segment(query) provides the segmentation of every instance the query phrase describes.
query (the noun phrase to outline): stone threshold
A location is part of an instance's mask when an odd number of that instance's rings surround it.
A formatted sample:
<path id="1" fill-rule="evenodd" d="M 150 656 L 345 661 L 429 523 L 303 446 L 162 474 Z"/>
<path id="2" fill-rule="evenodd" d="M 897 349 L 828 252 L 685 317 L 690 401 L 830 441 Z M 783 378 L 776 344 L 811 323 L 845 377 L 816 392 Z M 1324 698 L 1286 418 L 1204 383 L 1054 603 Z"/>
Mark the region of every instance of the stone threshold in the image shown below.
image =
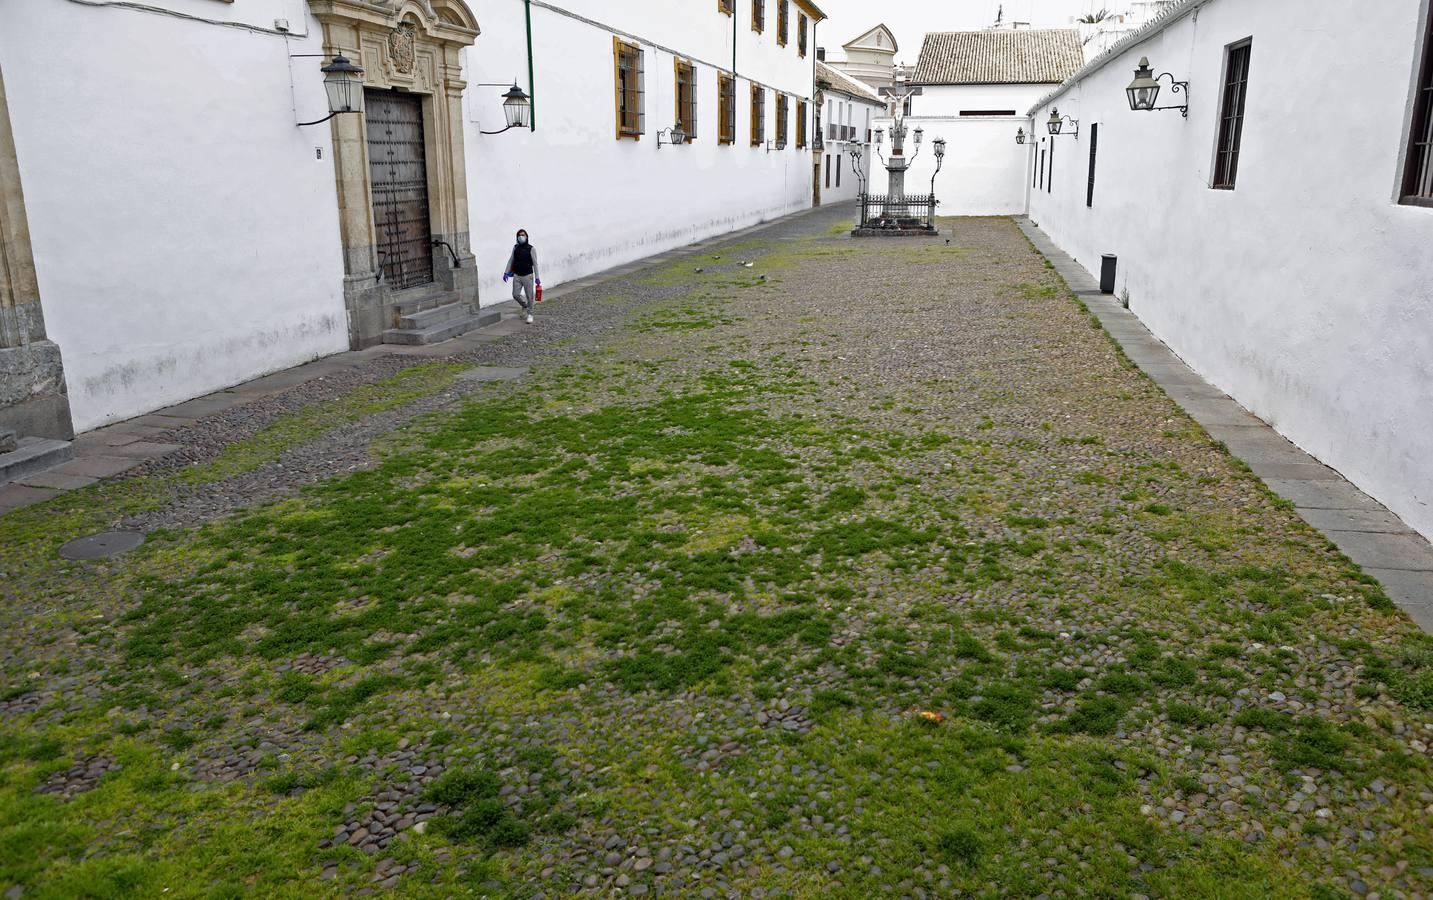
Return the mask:
<path id="1" fill-rule="evenodd" d="M 11 480 L 0 479 L 0 515 L 118 475 L 152 459 L 173 453 L 183 446 L 152 440 L 172 430 L 194 424 L 199 420 L 364 363 L 376 356 L 391 355 L 440 358 L 455 355 L 474 345 L 498 341 L 529 328 L 521 319 L 519 304 L 510 300 L 480 308 L 483 315 L 500 314 L 500 321 L 439 343 L 423 345 L 380 344 L 366 349 L 335 354 L 78 435 L 70 444 L 70 453 L 53 461 L 62 463 L 38 471 L 28 470 Z M 828 206 L 802 210 L 733 232 L 726 233 L 567 282 L 544 292 L 546 302 L 738 239 L 758 233 Z M 470 377 L 481 381 L 514 377 L 508 370 L 475 371 Z"/>
<path id="2" fill-rule="evenodd" d="M 1231 454 L 1248 465 L 1274 493 L 1292 502 L 1299 516 L 1319 531 L 1367 574 L 1379 580 L 1389 598 L 1425 631 L 1433 634 L 1433 546 L 1380 503 L 1367 495 L 1338 473 L 1296 446 L 1197 374 L 1146 328 L 1140 319 L 1110 296 L 1099 292 L 1096 280 L 1026 217 L 1016 217 L 1018 226 L 1135 364 L 1158 385 L 1215 440 L 1223 443 Z"/>

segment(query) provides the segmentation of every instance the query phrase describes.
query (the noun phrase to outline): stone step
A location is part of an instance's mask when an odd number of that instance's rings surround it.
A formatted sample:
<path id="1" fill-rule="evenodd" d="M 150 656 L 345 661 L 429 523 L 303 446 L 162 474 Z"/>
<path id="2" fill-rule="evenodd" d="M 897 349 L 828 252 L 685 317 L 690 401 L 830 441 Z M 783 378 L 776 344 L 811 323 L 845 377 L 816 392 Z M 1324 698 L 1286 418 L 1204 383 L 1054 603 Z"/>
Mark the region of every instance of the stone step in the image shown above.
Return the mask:
<path id="1" fill-rule="evenodd" d="M 397 330 L 409 330 L 422 331 L 472 316 L 473 310 L 470 304 L 463 302 L 447 304 L 430 309 L 400 316 L 397 325 Z"/>
<path id="2" fill-rule="evenodd" d="M 500 313 L 494 311 L 468 315 L 463 318 L 423 329 L 389 329 L 383 333 L 383 342 L 388 344 L 421 345 L 436 344 L 497 322 L 501 317 Z"/>
<path id="3" fill-rule="evenodd" d="M 396 321 L 403 317 L 430 310 L 452 303 L 449 294 L 435 284 L 403 292 L 402 296 L 395 299 L 391 306 Z"/>
<path id="4" fill-rule="evenodd" d="M 60 464 L 70 459 L 72 454 L 72 444 L 67 441 L 30 437 L 19 438 L 17 449 L 7 453 L 0 454 L 0 483 L 13 480 Z"/>

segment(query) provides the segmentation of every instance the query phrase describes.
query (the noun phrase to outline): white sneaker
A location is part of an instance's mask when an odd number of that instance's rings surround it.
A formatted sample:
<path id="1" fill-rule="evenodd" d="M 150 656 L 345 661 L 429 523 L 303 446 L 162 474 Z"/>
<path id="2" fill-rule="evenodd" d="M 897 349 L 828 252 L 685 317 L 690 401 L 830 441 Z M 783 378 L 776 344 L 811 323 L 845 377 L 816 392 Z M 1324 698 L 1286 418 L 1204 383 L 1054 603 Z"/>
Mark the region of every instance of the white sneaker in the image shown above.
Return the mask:
<path id="1" fill-rule="evenodd" d="M 534 323 L 534 317 L 529 313 L 526 317 L 526 323 L 530 325 Z"/>

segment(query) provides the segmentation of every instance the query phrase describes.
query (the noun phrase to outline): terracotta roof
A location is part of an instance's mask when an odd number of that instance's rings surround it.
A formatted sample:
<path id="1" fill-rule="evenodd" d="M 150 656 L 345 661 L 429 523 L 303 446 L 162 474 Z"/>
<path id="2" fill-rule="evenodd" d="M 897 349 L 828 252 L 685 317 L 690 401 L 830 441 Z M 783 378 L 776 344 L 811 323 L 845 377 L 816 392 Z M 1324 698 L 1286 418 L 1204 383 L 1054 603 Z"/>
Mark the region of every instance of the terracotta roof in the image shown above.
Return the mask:
<path id="1" fill-rule="evenodd" d="M 816 64 L 816 82 L 829 85 L 830 89 L 861 99 L 883 104 L 885 102 L 873 88 L 847 75 L 829 64 L 818 60 Z"/>
<path id="2" fill-rule="evenodd" d="M 1078 29 L 1037 29 L 1033 30 L 994 30 L 967 32 L 940 32 L 927 34 L 912 79 L 912 83 L 931 85 L 969 84 L 1011 84 L 1060 83 L 1080 69 L 1085 62 Z"/>

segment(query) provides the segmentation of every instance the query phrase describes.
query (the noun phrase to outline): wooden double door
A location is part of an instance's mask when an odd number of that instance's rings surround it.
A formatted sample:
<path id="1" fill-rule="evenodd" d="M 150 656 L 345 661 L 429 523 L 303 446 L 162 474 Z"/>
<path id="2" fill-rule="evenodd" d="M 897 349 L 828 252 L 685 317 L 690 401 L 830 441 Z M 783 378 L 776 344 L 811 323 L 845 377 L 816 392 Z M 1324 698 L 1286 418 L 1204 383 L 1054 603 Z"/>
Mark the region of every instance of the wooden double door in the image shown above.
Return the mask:
<path id="1" fill-rule="evenodd" d="M 392 289 L 400 290 L 430 283 L 434 280 L 422 96 L 390 90 L 366 89 L 365 106 L 374 222 L 379 263 L 384 279 Z"/>

